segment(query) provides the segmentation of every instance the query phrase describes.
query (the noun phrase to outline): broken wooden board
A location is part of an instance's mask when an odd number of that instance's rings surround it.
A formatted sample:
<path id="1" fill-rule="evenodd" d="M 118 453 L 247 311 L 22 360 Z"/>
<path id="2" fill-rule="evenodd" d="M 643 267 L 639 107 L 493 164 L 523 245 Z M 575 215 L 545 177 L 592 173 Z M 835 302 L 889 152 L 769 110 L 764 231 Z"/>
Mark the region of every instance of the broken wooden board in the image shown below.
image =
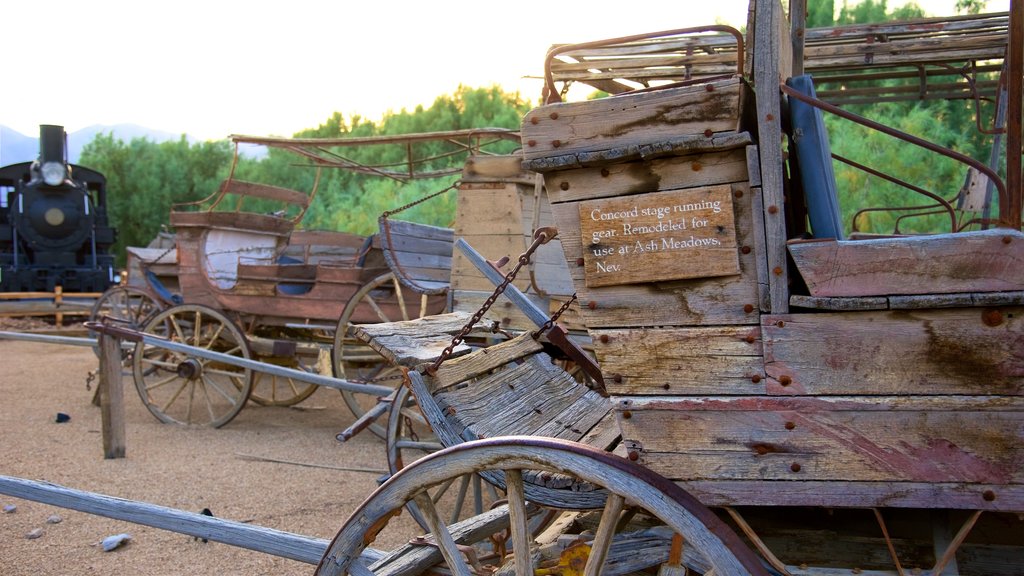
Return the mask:
<path id="1" fill-rule="evenodd" d="M 774 315 L 762 317 L 765 369 L 768 376 L 768 394 L 797 395 L 902 394 L 1007 395 L 1024 396 L 1024 307 L 999 308 L 956 308 L 952 309 Z"/>
<path id="2" fill-rule="evenodd" d="M 790 241 L 787 247 L 812 297 L 849 297 L 974 292 L 1024 291 L 1024 233 L 1018 230 L 993 229 L 989 230 L 936 235 L 849 241 Z"/>
<path id="3" fill-rule="evenodd" d="M 735 77 L 709 83 L 644 92 L 635 92 L 613 97 L 581 102 L 553 104 L 539 107 L 526 114 L 522 126 L 525 161 L 537 158 L 621 148 L 667 139 L 684 134 L 712 135 L 718 132 L 734 131 L 740 128 L 741 101 L 749 97 L 750 89 L 742 79 Z"/>
<path id="4" fill-rule="evenodd" d="M 659 281 L 734 275 L 739 273 L 739 265 L 731 186 L 725 184 L 716 186 L 585 201 L 578 204 L 583 250 L 585 283 L 589 287 L 645 283 Z"/>
<path id="5" fill-rule="evenodd" d="M 409 367 L 413 367 L 429 362 L 433 362 L 451 342 L 454 336 L 459 333 L 472 316 L 466 313 L 451 313 L 434 315 L 414 320 L 371 324 L 357 324 L 349 327 L 350 335 L 365 343 L 378 352 L 392 364 Z M 466 343 L 460 343 L 453 351 L 453 356 L 465 354 L 471 350 Z"/>

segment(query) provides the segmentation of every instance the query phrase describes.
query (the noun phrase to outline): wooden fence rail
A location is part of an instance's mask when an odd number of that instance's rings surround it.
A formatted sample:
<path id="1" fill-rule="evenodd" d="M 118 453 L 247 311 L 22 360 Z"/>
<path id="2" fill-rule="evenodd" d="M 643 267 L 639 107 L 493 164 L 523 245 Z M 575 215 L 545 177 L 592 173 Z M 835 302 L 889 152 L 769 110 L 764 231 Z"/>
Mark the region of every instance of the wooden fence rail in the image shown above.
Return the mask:
<path id="1" fill-rule="evenodd" d="M 59 285 L 53 292 L 22 292 L 0 293 L 0 317 L 51 316 L 55 317 L 57 325 L 62 326 L 65 316 L 89 316 L 95 300 L 100 297 L 103 293 L 65 293 Z"/>

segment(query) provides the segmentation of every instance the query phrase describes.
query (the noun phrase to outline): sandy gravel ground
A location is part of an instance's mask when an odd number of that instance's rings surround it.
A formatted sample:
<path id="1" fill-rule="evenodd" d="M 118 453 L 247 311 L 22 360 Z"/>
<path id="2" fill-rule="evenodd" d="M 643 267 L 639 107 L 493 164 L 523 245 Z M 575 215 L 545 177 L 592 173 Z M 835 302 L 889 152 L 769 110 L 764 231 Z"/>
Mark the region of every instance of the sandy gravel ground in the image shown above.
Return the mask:
<path id="1" fill-rule="evenodd" d="M 69 487 L 196 512 L 206 507 L 216 516 L 319 538 L 332 539 L 347 517 L 374 490 L 379 474 L 319 468 L 244 459 L 244 455 L 332 466 L 386 469 L 383 442 L 367 432 L 342 445 L 334 437 L 353 420 L 336 391 L 321 388 L 297 408 L 265 408 L 250 403 L 231 423 L 221 429 L 187 428 L 161 424 L 141 404 L 130 377 L 125 378 L 127 457 L 105 461 L 102 450 L 100 410 L 91 403 L 93 392 L 86 387 L 87 377 L 99 364 L 90 348 L 0 340 L 0 474 L 55 483 Z M 33 576 L 80 574 L 196 575 L 253 574 L 312 574 L 315 566 L 213 542 L 203 543 L 188 536 L 0 495 L 0 506 L 16 505 L 14 513 L 0 513 L 0 575 Z M 374 545 L 389 550 L 414 534 L 408 513 L 391 522 L 390 533 Z M 131 543 L 105 554 L 97 542 L 119 533 L 131 534 Z M 72 416 L 68 423 L 55 423 L 58 411 Z M 40 538 L 26 539 L 26 535 L 37 528 L 43 532 Z M 46 523 L 50 515 L 60 515 L 61 523 Z"/>

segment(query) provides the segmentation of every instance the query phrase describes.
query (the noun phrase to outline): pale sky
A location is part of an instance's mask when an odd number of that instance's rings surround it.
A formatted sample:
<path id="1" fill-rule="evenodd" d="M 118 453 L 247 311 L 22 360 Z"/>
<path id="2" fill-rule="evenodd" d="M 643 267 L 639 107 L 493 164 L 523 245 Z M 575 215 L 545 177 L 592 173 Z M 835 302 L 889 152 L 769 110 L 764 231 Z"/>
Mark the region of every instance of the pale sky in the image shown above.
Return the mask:
<path id="1" fill-rule="evenodd" d="M 287 136 L 322 123 L 336 111 L 377 121 L 388 110 L 412 109 L 464 85 L 475 87 L 497 84 L 536 103 L 542 83 L 522 77 L 541 75 L 545 51 L 553 43 L 577 42 L 707 24 L 745 25 L 748 0 L 651 1 L 608 0 L 426 1 L 368 0 L 356 2 L 312 0 L 179 0 L 172 2 L 108 0 L 7 0 L 0 9 L 4 30 L 0 59 L 8 79 L 0 92 L 0 123 L 27 135 L 37 135 L 39 124 L 62 124 L 70 132 L 94 124 L 130 123 L 174 133 L 187 133 L 201 139 L 221 139 L 232 133 Z M 954 15 L 955 0 L 917 0 L 929 15 Z M 1009 0 L 989 0 L 988 11 L 1008 10 Z M 889 0 L 890 9 L 906 3 L 902 0 Z"/>

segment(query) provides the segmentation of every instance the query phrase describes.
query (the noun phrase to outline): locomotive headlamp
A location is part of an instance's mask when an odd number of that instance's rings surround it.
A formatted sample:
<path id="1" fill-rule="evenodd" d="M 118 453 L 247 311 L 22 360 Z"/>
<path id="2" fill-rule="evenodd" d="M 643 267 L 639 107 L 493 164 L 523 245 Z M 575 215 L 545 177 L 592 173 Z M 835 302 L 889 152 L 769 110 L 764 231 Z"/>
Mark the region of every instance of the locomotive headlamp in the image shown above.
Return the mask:
<path id="1" fill-rule="evenodd" d="M 67 175 L 63 164 L 59 162 L 44 162 L 41 168 L 42 177 L 45 183 L 50 186 L 57 186 L 63 183 Z"/>

